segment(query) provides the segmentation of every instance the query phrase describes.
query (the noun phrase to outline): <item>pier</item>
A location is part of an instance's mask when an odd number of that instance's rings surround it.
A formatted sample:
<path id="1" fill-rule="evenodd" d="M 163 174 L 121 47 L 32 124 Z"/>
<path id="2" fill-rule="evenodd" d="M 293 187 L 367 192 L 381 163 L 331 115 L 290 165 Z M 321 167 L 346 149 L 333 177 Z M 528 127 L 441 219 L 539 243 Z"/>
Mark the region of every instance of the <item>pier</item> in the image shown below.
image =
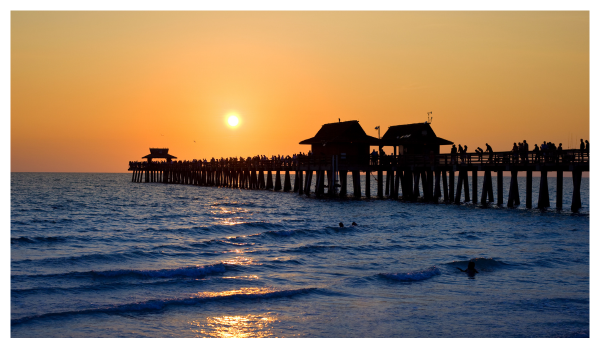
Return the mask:
<path id="1" fill-rule="evenodd" d="M 168 153 L 168 149 L 152 149 L 145 162 L 131 161 L 128 170 L 132 172 L 132 182 L 176 184 L 290 192 L 308 196 L 348 198 L 348 178 L 351 176 L 354 189 L 352 198 L 363 199 L 360 175 L 365 175 L 365 198 L 372 198 L 371 191 L 376 198 L 433 203 L 459 204 L 469 202 L 483 206 L 494 204 L 499 206 L 514 207 L 521 204 L 517 177 L 519 172 L 526 172 L 525 208 L 534 208 L 532 172 L 540 172 L 540 180 L 536 207 L 543 209 L 550 207 L 548 187 L 548 172 L 556 172 L 557 182 L 555 210 L 563 210 L 563 173 L 572 172 L 573 192 L 571 211 L 577 211 L 581 206 L 580 192 L 582 173 L 589 172 L 589 154 L 585 151 L 572 149 L 559 151 L 517 153 L 511 152 L 477 153 L 413 155 L 385 155 L 370 159 L 365 163 L 364 157 L 348 155 L 319 156 L 315 155 L 272 160 L 256 159 L 227 159 L 208 162 L 196 161 L 172 161 L 176 158 Z M 482 194 L 478 197 L 477 178 L 483 177 Z M 497 189 L 493 191 L 492 172 L 496 173 Z M 503 196 L 504 184 L 509 186 L 508 196 Z M 510 178 L 504 183 L 504 172 L 510 172 Z M 159 163 L 153 159 L 165 159 Z M 295 176 L 292 183 L 291 172 Z"/>

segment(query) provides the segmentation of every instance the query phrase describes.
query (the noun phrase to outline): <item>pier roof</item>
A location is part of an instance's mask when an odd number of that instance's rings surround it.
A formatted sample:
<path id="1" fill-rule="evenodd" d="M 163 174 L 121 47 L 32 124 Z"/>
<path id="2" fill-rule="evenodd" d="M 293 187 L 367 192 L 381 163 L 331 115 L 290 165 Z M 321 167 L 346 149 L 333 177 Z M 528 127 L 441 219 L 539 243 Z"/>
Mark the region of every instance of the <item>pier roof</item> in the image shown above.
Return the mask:
<path id="1" fill-rule="evenodd" d="M 380 145 L 380 140 L 374 137 L 367 135 L 360 125 L 358 121 L 353 120 L 351 121 L 347 121 L 334 123 L 324 124 L 314 137 L 302 141 L 298 144 L 315 144 L 338 143 L 360 143 L 372 145 Z"/>
<path id="2" fill-rule="evenodd" d="M 169 150 L 169 148 L 150 148 L 150 154 L 147 155 L 141 158 L 153 159 L 155 158 L 170 159 L 174 159 L 178 158 L 172 155 L 168 154 Z"/>
<path id="3" fill-rule="evenodd" d="M 436 145 L 450 145 L 455 143 L 453 142 L 439 137 L 438 138 L 428 122 L 423 123 L 419 123 L 402 125 L 390 126 L 381 139 L 382 143 L 387 146 L 423 144 Z"/>

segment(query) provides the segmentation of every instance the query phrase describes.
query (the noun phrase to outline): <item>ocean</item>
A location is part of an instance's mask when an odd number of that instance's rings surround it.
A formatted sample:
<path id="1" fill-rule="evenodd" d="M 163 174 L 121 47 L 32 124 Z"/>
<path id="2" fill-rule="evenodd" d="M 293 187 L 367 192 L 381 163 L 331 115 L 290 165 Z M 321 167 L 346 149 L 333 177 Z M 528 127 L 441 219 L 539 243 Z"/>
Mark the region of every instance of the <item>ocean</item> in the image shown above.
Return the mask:
<path id="1" fill-rule="evenodd" d="M 590 231 L 589 178 L 582 178 L 582 210 L 571 214 L 572 178 L 564 177 L 563 211 L 554 211 L 556 178 L 549 178 L 551 206 L 549 210 L 525 209 L 525 178 L 519 178 L 521 205 L 516 208 L 434 204 L 385 200 L 319 199 L 291 193 L 155 183 L 131 183 L 131 174 L 11 173 L 11 333 L 13 337 L 491 337 L 588 337 L 590 321 L 589 246 Z M 473 261 L 479 273 L 470 275 L 460 271 Z M 504 199 L 506 203 L 509 179 L 504 178 Z M 534 178 L 534 208 L 539 178 Z"/>

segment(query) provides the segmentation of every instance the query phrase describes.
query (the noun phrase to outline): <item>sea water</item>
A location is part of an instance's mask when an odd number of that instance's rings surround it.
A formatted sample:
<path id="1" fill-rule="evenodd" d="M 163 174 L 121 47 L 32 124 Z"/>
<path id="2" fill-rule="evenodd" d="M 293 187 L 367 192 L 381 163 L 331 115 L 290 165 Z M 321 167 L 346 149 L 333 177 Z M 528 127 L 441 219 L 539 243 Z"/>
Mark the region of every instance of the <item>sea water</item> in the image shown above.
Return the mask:
<path id="1" fill-rule="evenodd" d="M 519 178 L 521 205 L 516 208 L 414 203 L 385 200 L 319 199 L 291 193 L 153 183 L 132 183 L 130 174 L 93 174 L 11 173 L 11 332 L 14 337 L 427 337 L 589 337 L 589 179 L 582 178 L 582 210 L 571 214 L 572 179 L 564 177 L 564 211 L 554 211 L 556 178 L 549 178 L 551 208 L 547 210 L 525 209 L 525 178 Z M 460 271 L 472 260 L 479 272 L 472 277 Z M 507 199 L 509 178 L 505 178 L 505 204 Z M 539 178 L 534 178 L 534 192 L 539 185 Z"/>

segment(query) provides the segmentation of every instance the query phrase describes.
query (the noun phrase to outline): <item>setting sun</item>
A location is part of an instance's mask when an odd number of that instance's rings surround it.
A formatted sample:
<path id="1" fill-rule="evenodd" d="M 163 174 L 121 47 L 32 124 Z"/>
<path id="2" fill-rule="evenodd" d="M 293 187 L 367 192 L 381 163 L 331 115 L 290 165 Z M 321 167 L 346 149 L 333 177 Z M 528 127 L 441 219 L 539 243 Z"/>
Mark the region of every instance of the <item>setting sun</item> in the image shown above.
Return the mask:
<path id="1" fill-rule="evenodd" d="M 239 121 L 239 119 L 235 116 L 230 116 L 228 119 L 228 124 L 233 127 L 238 125 Z"/>

